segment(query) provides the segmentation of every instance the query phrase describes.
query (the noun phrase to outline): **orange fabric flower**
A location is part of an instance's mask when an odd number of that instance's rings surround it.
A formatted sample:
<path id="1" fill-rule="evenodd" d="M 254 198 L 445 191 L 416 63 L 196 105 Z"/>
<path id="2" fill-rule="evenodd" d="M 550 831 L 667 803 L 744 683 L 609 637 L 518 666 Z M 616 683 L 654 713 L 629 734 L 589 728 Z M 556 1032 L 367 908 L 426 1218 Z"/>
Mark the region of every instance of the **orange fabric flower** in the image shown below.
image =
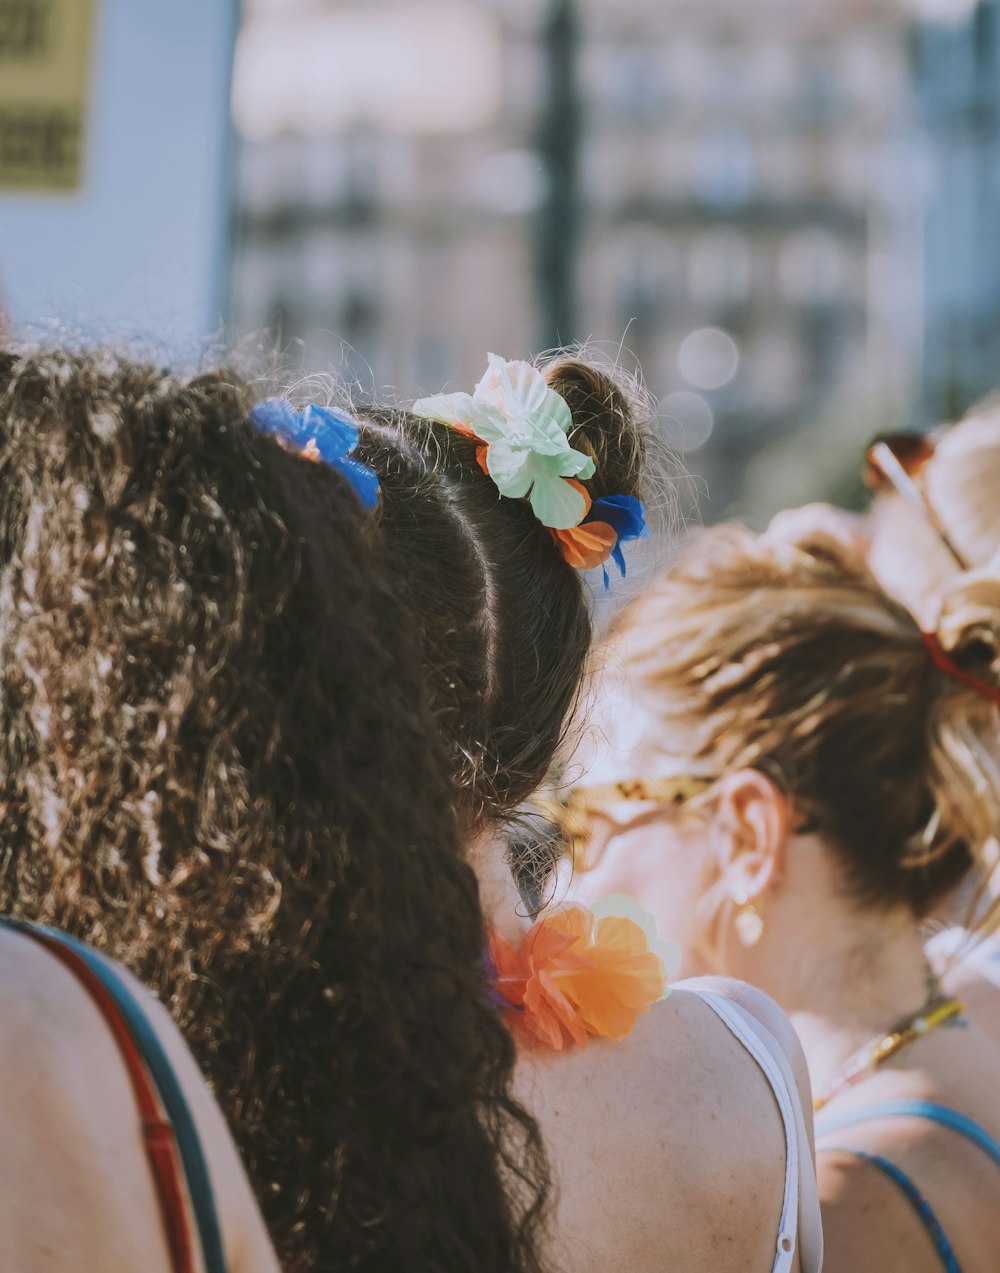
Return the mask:
<path id="1" fill-rule="evenodd" d="M 498 934 L 491 935 L 491 953 L 497 972 L 495 988 L 512 1009 L 511 1020 L 516 1027 L 554 1050 L 583 1045 L 592 1037 L 623 1038 L 633 1029 L 637 1018 L 665 994 L 667 981 L 677 967 L 671 948 L 652 949 L 648 924 L 630 914 L 598 914 L 576 905 L 562 908 L 538 920 L 527 932 L 518 950 Z"/>
<path id="2" fill-rule="evenodd" d="M 563 556 L 570 566 L 577 569 L 591 569 L 603 564 L 617 545 L 618 537 L 613 527 L 603 522 L 594 521 L 566 530 L 555 530 L 549 531 L 559 546 Z"/>

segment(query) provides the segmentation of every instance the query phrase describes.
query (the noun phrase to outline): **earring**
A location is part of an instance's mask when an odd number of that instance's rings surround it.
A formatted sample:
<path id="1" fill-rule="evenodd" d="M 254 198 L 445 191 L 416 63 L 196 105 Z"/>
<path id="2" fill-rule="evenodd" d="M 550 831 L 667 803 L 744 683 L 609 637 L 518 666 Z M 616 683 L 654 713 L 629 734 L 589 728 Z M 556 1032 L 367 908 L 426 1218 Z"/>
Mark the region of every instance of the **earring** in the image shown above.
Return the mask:
<path id="1" fill-rule="evenodd" d="M 764 920 L 755 906 L 749 900 L 746 894 L 742 892 L 733 898 L 738 909 L 734 921 L 737 938 L 743 946 L 749 948 L 755 946 L 761 939 L 764 929 Z"/>

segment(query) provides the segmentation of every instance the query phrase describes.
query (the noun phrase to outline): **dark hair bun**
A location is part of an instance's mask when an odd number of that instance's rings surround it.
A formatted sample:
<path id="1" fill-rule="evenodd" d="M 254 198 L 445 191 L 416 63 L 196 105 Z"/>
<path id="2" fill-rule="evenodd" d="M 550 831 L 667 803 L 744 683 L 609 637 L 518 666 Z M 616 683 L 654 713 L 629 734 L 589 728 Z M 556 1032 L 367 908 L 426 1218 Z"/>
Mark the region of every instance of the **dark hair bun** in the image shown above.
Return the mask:
<path id="1" fill-rule="evenodd" d="M 596 465 L 595 475 L 585 483 L 592 498 L 614 495 L 638 495 L 645 458 L 646 427 L 651 414 L 637 383 L 619 370 L 612 371 L 593 362 L 574 357 L 560 356 L 541 367 L 548 385 L 566 401 L 574 420 L 569 439 L 575 448 L 593 457 Z"/>

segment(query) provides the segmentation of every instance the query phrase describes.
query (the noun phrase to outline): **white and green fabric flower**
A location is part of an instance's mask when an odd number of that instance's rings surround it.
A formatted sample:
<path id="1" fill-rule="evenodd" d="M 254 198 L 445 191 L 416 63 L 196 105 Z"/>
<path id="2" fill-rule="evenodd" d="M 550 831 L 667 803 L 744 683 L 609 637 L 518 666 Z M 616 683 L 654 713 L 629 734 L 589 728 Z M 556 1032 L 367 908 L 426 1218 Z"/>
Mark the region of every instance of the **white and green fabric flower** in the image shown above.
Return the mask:
<path id="1" fill-rule="evenodd" d="M 486 444 L 486 469 L 502 495 L 511 498 L 527 497 L 536 516 L 544 526 L 560 531 L 578 526 L 589 510 L 589 498 L 565 478 L 588 479 L 595 474 L 594 460 L 571 446 L 567 437 L 573 421 L 566 401 L 546 384 L 543 374 L 526 361 L 507 361 L 490 353 L 487 372 L 472 393 L 443 394 L 421 399 L 412 408 L 413 415 L 436 420 L 474 436 Z"/>

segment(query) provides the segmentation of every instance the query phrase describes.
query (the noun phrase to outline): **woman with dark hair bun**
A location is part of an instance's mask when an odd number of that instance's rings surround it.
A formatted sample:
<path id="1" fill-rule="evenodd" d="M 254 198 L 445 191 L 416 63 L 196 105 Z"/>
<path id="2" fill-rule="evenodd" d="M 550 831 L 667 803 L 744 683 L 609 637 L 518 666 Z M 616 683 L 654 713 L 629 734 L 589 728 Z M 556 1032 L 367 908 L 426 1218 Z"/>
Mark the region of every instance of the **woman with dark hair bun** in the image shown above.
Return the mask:
<path id="1" fill-rule="evenodd" d="M 471 427 L 435 419 L 435 411 L 453 412 L 456 397 L 459 413 L 491 410 L 468 395 L 450 395 L 419 401 L 412 411 L 373 411 L 360 420 L 359 454 L 378 472 L 382 490 L 380 521 L 386 544 L 386 568 L 421 629 L 432 702 L 451 754 L 464 824 L 471 832 L 497 825 L 535 791 L 546 776 L 579 692 L 592 637 L 587 588 L 576 567 L 603 565 L 613 545 L 593 532 L 594 525 L 608 529 L 607 517 L 626 517 L 621 547 L 645 533 L 639 502 L 645 460 L 647 407 L 633 384 L 587 360 L 565 356 L 546 361 L 541 370 L 491 357 L 489 378 L 502 378 L 511 414 L 524 418 L 524 454 L 530 457 L 531 420 L 519 398 L 549 392 L 566 413 L 565 453 L 580 453 L 563 466 L 591 471 L 582 481 L 554 474 L 555 485 L 585 487 L 586 510 L 576 526 L 548 527 L 533 508 L 544 482 L 538 482 L 528 498 L 503 498 L 483 461 L 484 442 Z M 493 406 L 503 432 L 507 417 Z M 528 387 L 510 383 L 513 377 L 525 377 Z M 581 542 L 567 546 L 568 534 Z"/>
<path id="2" fill-rule="evenodd" d="M 641 502 L 647 409 L 624 379 L 582 358 L 562 356 L 534 366 L 493 358 L 475 391 L 423 399 L 410 410 L 366 412 L 357 454 L 379 474 L 386 569 L 421 630 L 426 674 L 438 723 L 449 747 L 470 858 L 476 868 L 489 924 L 498 1003 L 518 1042 L 520 1091 L 544 1132 L 558 1193 L 544 1249 L 554 1268 L 640 1272 L 664 1269 L 816 1273 L 822 1249 L 807 1116 L 808 1078 L 792 1029 L 772 1003 L 747 987 L 716 981 L 663 997 L 674 960 L 627 898 L 602 899 L 592 909 L 552 904 L 529 927 L 513 881 L 532 875 L 532 863 L 502 844 L 505 820 L 546 778 L 577 702 L 593 635 L 582 567 L 626 568 L 622 549 L 645 532 Z"/>
<path id="3" fill-rule="evenodd" d="M 188 380 L 108 355 L 13 351 L 0 358 L 0 796 L 3 812 L 0 913 L 57 926 L 121 960 L 168 1004 L 211 1082 L 240 1144 L 285 1268 L 527 1273 L 541 1267 L 537 1233 L 549 1185 L 537 1128 L 511 1093 L 513 1046 L 493 1002 L 485 971 L 485 935 L 474 874 L 459 853 L 451 784 L 425 702 L 406 614 L 388 583 L 369 507 L 378 494 L 373 475 L 351 455 L 353 425 L 331 411 L 259 402 L 237 376 L 219 371 Z M 5 1082 L 7 1145 L 26 1134 L 18 1089 Z M 46 1241 L 52 1214 L 31 1208 L 5 1225 L 5 1243 L 27 1223 Z M 156 1261 L 81 1257 L 77 1268 L 160 1268 Z M 84 1146 L 75 1142 L 61 1172 L 91 1173 Z M 267 1267 L 243 1262 L 224 1206 L 230 1268 Z M 14 978 L 26 938 L 0 933 L 0 954 L 11 943 Z M 130 1139 L 122 1132 L 121 1172 L 130 1172 Z"/>

